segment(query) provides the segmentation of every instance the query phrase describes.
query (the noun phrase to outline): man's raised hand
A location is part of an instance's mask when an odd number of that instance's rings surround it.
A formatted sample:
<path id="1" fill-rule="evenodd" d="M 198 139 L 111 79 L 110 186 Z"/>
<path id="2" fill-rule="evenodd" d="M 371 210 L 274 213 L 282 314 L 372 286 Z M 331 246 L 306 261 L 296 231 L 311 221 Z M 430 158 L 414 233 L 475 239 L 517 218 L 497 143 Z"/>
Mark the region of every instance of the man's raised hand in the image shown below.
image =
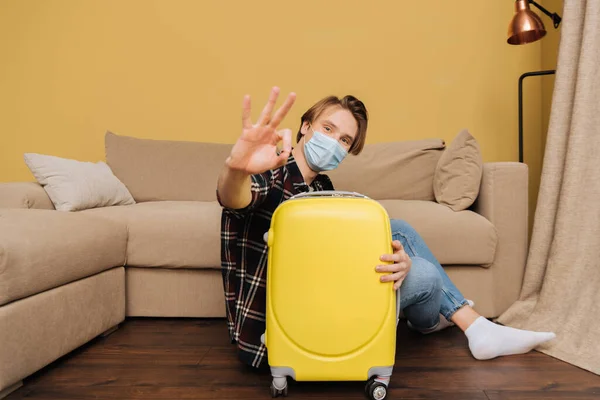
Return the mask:
<path id="1" fill-rule="evenodd" d="M 274 87 L 270 94 L 269 99 L 256 123 L 252 125 L 251 118 L 251 107 L 250 96 L 246 95 L 243 100 L 242 121 L 242 134 L 233 147 L 231 153 L 226 162 L 227 166 L 234 170 L 241 171 L 251 174 L 261 173 L 281 166 L 286 163 L 291 151 L 292 139 L 292 132 L 288 128 L 277 132 L 277 128 L 292 107 L 296 97 L 296 93 L 290 93 L 280 108 L 273 115 L 273 110 L 280 91 L 278 87 Z M 277 155 L 277 145 L 280 141 L 284 141 L 281 153 Z"/>

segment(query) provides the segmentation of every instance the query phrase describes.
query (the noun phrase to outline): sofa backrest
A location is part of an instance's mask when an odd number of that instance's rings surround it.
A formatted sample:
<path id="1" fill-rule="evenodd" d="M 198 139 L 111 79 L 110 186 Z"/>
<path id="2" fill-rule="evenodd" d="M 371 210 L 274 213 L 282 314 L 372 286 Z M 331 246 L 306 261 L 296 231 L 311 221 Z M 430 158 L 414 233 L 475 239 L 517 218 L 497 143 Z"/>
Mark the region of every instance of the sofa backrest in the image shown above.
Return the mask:
<path id="1" fill-rule="evenodd" d="M 216 201 L 217 178 L 230 151 L 233 145 L 196 142 L 142 139 L 118 135 L 108 131 L 105 136 L 106 160 L 116 177 L 123 182 L 137 202 L 156 201 Z"/>
<path id="2" fill-rule="evenodd" d="M 336 170 L 327 173 L 331 179 L 336 190 L 354 191 L 368 196 L 376 200 L 395 199 L 410 200 L 434 200 L 433 183 L 434 175 L 437 163 L 445 148 L 445 142 L 441 139 L 426 139 L 385 143 L 367 144 L 358 156 L 348 155 Z"/>
<path id="3" fill-rule="evenodd" d="M 107 131 L 105 138 L 106 161 L 115 175 L 126 185 L 136 202 L 175 200 L 202 201 L 216 201 L 217 178 L 233 145 L 195 142 L 142 139 L 118 135 Z M 392 199 L 434 200 L 433 179 L 436 165 L 446 145 L 442 139 L 419 140 L 385 143 L 367 144 L 359 156 L 348 155 L 337 170 L 327 172 L 337 190 L 355 191 L 366 195 L 377 200 Z"/>

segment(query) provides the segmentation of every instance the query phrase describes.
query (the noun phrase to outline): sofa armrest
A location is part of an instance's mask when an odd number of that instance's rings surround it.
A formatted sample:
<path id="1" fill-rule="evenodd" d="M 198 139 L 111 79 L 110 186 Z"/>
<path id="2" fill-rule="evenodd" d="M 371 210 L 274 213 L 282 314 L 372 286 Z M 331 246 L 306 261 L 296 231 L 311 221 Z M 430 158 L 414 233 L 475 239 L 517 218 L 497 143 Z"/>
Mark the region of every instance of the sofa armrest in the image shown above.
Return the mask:
<path id="1" fill-rule="evenodd" d="M 498 236 L 498 241 L 495 258 L 490 268 L 493 272 L 493 281 L 494 291 L 493 296 L 494 314 L 498 315 L 505 311 L 519 296 L 523 280 L 528 248 L 528 168 L 526 164 L 515 162 L 495 162 L 493 163 L 484 163 L 482 180 L 479 194 L 473 206 L 473 210 L 487 219 L 494 225 Z"/>
<path id="2" fill-rule="evenodd" d="M 16 182 L 12 183 L 0 183 L 0 208 L 29 208 L 54 210 L 55 207 L 42 186 L 35 182 Z"/>

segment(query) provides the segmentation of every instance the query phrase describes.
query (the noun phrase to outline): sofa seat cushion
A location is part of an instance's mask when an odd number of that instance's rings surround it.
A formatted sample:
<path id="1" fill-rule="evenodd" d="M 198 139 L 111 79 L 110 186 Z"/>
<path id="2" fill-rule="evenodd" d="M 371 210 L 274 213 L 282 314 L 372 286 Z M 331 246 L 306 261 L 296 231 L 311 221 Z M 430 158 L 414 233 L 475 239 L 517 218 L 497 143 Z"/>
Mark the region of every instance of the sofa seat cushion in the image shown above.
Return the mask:
<path id="1" fill-rule="evenodd" d="M 403 220 L 410 224 L 421 236 L 439 262 L 444 265 L 472 265 L 488 267 L 494 260 L 498 239 L 496 230 L 492 223 L 482 216 L 470 210 L 454 211 L 447 207 L 431 201 L 411 200 L 381 200 L 380 202 L 388 212 L 390 218 Z"/>
<path id="2" fill-rule="evenodd" d="M 129 235 L 127 247 L 127 265 L 139 267 L 188 268 L 220 268 L 220 234 L 221 208 L 217 202 L 185 201 L 158 201 L 139 203 L 134 205 L 100 208 L 81 211 L 84 213 L 124 222 L 128 226 Z"/>
<path id="3" fill-rule="evenodd" d="M 76 213 L 69 213 L 52 210 L 22 209 L 0 209 L 0 306 L 4 304 L 66 284 L 124 264 L 125 260 L 127 236 L 126 226 L 121 223 Z"/>

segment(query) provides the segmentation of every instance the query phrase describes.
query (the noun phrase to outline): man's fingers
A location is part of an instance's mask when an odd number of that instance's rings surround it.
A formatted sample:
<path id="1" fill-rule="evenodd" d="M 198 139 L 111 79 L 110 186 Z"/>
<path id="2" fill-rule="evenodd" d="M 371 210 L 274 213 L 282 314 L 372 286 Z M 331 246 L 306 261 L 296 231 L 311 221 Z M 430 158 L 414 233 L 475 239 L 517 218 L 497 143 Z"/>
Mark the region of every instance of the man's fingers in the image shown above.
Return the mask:
<path id="1" fill-rule="evenodd" d="M 291 152 L 292 142 L 292 131 L 288 129 L 286 129 L 277 132 L 278 139 L 283 141 L 283 145 L 281 153 L 279 155 L 279 164 L 282 165 L 286 163 L 288 159 Z"/>
<path id="2" fill-rule="evenodd" d="M 265 125 L 269 123 L 271 116 L 273 110 L 278 97 L 280 91 L 278 87 L 273 87 L 270 94 L 268 101 L 263 110 L 258 120 L 258 125 Z"/>
<path id="3" fill-rule="evenodd" d="M 406 257 L 406 253 L 402 250 L 398 251 L 393 254 L 385 254 L 380 257 L 381 262 L 382 261 L 391 262 L 397 262 L 404 261 Z"/>
<path id="4" fill-rule="evenodd" d="M 249 95 L 245 95 L 243 99 L 242 120 L 242 125 L 244 129 L 247 129 L 252 127 L 251 118 L 251 102 L 250 97 Z"/>
<path id="5" fill-rule="evenodd" d="M 291 108 L 294 103 L 297 95 L 293 92 L 289 94 L 284 103 L 277 111 L 273 117 L 270 123 L 271 127 L 276 128 L 281 122 L 285 117 Z"/>
<path id="6" fill-rule="evenodd" d="M 289 129 L 285 129 L 277 132 L 278 142 L 283 140 L 283 144 L 282 151 L 287 153 L 291 152 L 292 142 L 292 131 Z"/>
<path id="7" fill-rule="evenodd" d="M 394 283 L 394 290 L 398 290 L 401 286 L 404 280 L 404 278 L 402 278 L 400 279 Z"/>
<path id="8" fill-rule="evenodd" d="M 379 265 L 376 267 L 376 271 L 379 272 L 390 272 L 395 273 L 401 271 L 407 270 L 409 265 L 405 262 L 399 262 L 401 263 L 397 263 L 385 265 Z"/>
<path id="9" fill-rule="evenodd" d="M 380 281 L 383 282 L 390 282 L 394 281 L 394 282 L 404 278 L 406 274 L 406 272 L 405 271 L 401 271 L 392 274 L 381 276 Z"/>
<path id="10" fill-rule="evenodd" d="M 396 251 L 404 250 L 404 249 L 400 241 L 399 240 L 395 240 L 392 242 L 392 246 L 396 253 Z"/>

